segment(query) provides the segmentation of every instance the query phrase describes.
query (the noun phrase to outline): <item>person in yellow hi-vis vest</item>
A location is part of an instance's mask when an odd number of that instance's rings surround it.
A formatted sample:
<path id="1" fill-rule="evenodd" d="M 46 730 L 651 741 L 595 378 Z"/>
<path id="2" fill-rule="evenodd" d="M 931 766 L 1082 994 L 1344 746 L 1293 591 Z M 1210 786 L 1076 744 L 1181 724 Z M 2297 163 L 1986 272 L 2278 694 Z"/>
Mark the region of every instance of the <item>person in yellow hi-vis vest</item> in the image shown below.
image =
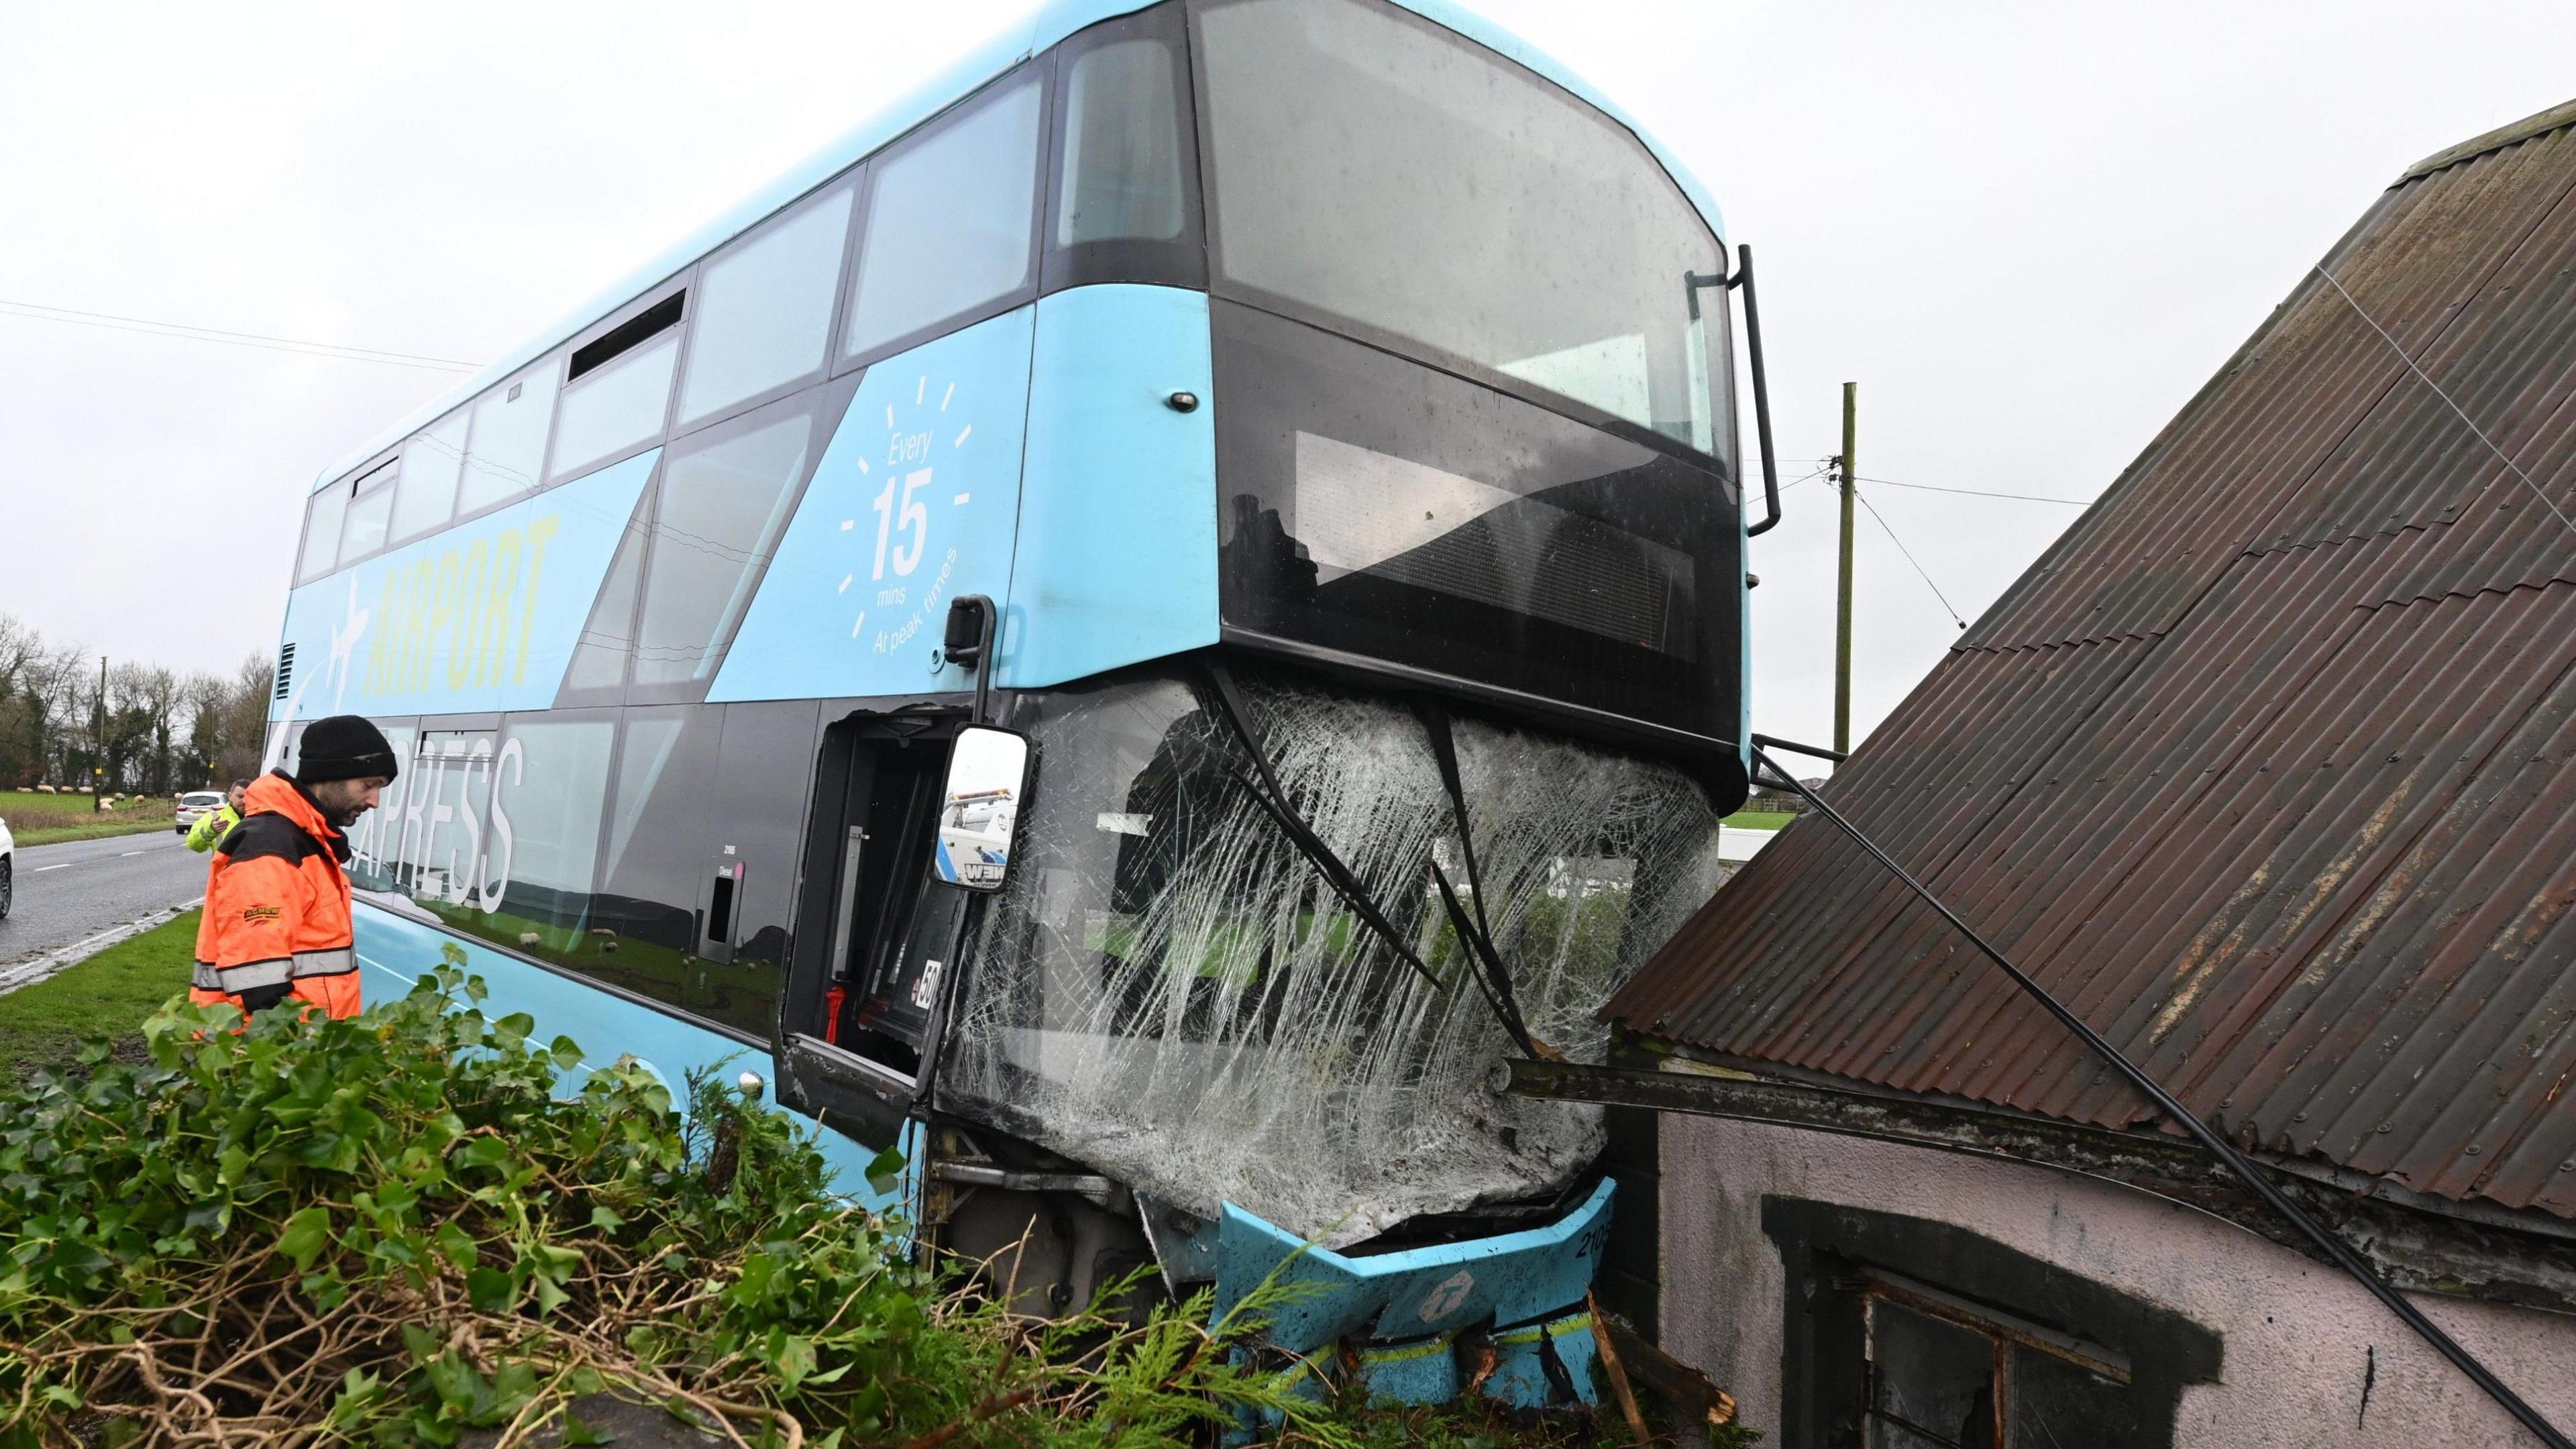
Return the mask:
<path id="1" fill-rule="evenodd" d="M 210 852 L 241 819 L 245 798 L 250 784 L 249 780 L 237 779 L 230 784 L 224 804 L 199 819 L 184 838 L 188 848 L 199 853 Z"/>

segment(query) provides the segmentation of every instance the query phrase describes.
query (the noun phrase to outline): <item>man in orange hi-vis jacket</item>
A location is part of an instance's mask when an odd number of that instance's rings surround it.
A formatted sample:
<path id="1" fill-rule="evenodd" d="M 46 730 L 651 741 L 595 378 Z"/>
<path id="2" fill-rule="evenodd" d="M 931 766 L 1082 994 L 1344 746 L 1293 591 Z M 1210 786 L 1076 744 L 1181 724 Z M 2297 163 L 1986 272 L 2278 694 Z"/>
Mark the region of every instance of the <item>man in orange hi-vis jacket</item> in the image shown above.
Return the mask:
<path id="1" fill-rule="evenodd" d="M 351 889 L 343 867 L 350 851 L 343 830 L 379 803 L 380 792 L 398 774 L 398 761 L 382 733 L 362 717 L 345 715 L 317 720 L 305 730 L 294 775 L 279 770 L 250 783 L 242 819 L 215 848 L 198 937 L 191 1000 L 200 1005 L 229 1003 L 248 1014 L 291 998 L 337 1019 L 357 1015 L 362 1004 L 352 930 Z"/>

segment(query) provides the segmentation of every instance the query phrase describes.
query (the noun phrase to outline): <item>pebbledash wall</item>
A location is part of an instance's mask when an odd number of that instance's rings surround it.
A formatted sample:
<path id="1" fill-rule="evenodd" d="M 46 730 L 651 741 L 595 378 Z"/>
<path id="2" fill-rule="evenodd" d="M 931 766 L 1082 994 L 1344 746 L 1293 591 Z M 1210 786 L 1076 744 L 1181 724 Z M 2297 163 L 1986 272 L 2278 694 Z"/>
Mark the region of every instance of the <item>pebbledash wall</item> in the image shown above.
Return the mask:
<path id="1" fill-rule="evenodd" d="M 2536 1442 L 2350 1279 L 2329 1267 L 2169 1199 L 2067 1171 L 1769 1124 L 1671 1114 L 1660 1118 L 1660 1157 L 1667 1166 L 1661 1205 L 1661 1344 L 1735 1394 L 1743 1422 L 1783 1445 L 1784 1374 L 1792 1372 L 1782 1223 L 1842 1208 L 1932 1225 L 1928 1232 L 1971 1237 L 2179 1316 L 2216 1339 L 2209 1372 L 2182 1386 L 2170 1443 L 2202 1449 L 2242 1446 L 2502 1446 Z M 2576 1316 L 2418 1293 L 2413 1300 L 2557 1425 L 2576 1425 Z M 1935 1284 L 1976 1297 L 1979 1284 Z M 2163 1336 L 2207 1341 L 2188 1329 Z M 1880 1265 L 1923 1275 L 1913 1264 Z M 1683 1175 L 1678 1164 L 1711 1165 Z"/>

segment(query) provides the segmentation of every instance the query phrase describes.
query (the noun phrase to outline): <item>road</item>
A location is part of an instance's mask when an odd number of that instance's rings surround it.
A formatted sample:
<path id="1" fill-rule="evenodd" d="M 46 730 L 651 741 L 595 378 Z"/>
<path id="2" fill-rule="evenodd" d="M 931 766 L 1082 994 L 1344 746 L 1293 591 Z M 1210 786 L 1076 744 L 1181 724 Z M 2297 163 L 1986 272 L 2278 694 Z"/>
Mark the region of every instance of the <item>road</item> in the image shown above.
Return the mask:
<path id="1" fill-rule="evenodd" d="M 208 858 L 189 851 L 175 831 L 161 831 L 16 849 L 15 854 L 15 903 L 8 918 L 0 921 L 0 965 L 55 951 L 146 916 L 198 899 L 204 892 Z"/>

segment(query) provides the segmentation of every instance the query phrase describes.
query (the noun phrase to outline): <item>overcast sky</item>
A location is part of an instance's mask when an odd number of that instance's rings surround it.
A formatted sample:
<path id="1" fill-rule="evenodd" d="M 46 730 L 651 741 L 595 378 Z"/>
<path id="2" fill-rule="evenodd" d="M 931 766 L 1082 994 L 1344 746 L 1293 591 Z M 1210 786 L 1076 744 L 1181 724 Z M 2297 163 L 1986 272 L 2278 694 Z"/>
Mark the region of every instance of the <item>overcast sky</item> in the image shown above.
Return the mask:
<path id="1" fill-rule="evenodd" d="M 0 611 L 115 657 L 217 669 L 274 646 L 302 496 L 315 474 L 460 376 L 34 319 L 18 303 L 477 362 L 497 356 L 1028 8 L 1018 0 L 760 5 L 616 5 L 8 7 L 0 22 Z M 1761 269 L 1784 481 L 1838 447 L 1840 382 L 1859 380 L 1864 479 L 2092 499 L 2406 165 L 2453 142 L 2576 96 L 2576 8 L 2563 0 L 2477 4 L 1674 3 L 1670 0 L 1473 0 L 1628 108 L 1707 184 Z M 1863 486 L 1948 601 L 1944 606 L 1866 514 L 1861 521 L 1856 730 L 1877 722 L 1976 616 L 2077 513 L 2075 508 Z M 1812 480 L 1787 494 L 1788 523 L 1755 545 L 1756 727 L 1799 739 L 1830 732 L 1834 500 Z"/>

